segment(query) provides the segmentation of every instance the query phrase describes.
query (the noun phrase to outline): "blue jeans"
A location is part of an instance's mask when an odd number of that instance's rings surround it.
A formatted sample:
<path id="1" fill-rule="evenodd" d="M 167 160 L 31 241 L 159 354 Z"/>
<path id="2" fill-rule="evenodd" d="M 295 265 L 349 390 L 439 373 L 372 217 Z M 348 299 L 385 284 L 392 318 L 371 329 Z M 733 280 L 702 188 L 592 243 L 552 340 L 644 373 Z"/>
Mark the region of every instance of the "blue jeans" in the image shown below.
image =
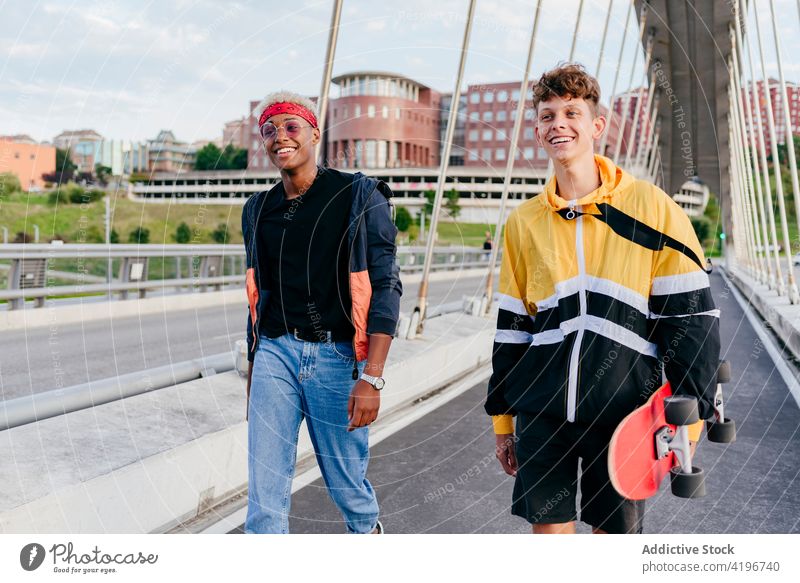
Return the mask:
<path id="1" fill-rule="evenodd" d="M 367 426 L 348 433 L 348 400 L 355 382 L 352 378 L 354 359 L 352 344 L 346 342 L 305 342 L 287 334 L 277 338 L 260 337 L 253 367 L 249 405 L 248 447 L 249 490 L 245 533 L 287 533 L 292 479 L 294 475 L 298 435 L 301 423 L 305 419 L 321 473 L 329 494 L 345 519 L 348 533 L 369 533 L 375 528 L 378 518 L 378 505 L 374 491 L 366 476 L 369 455 Z M 364 367 L 362 362 L 358 367 L 360 373 Z"/>

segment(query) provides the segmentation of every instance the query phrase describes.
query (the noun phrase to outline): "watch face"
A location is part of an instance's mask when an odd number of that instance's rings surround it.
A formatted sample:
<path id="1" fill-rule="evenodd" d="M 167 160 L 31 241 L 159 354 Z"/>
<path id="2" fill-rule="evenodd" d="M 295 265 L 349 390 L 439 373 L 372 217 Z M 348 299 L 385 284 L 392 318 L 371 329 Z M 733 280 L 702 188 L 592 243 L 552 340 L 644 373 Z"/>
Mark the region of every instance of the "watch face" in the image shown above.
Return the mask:
<path id="1" fill-rule="evenodd" d="M 385 380 L 380 377 L 375 380 L 375 381 L 374 385 L 377 390 L 379 390 L 383 389 L 385 385 Z"/>

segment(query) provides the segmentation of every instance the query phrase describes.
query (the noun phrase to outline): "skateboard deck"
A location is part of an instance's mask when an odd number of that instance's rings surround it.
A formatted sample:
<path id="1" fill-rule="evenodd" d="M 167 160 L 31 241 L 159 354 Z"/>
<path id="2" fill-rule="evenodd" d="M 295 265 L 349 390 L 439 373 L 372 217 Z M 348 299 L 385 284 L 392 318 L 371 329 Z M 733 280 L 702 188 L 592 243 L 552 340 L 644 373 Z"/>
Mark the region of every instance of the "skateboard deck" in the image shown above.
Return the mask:
<path id="1" fill-rule="evenodd" d="M 610 479 L 615 489 L 626 498 L 639 501 L 653 496 L 658 490 L 661 483 L 675 464 L 675 454 L 670 451 L 666 456 L 659 459 L 656 452 L 655 433 L 666 426 L 674 430 L 676 426 L 666 423 L 664 411 L 664 399 L 672 394 L 671 386 L 667 382 L 651 396 L 646 403 L 632 412 L 622 420 L 613 434 L 609 445 L 608 462 Z"/>

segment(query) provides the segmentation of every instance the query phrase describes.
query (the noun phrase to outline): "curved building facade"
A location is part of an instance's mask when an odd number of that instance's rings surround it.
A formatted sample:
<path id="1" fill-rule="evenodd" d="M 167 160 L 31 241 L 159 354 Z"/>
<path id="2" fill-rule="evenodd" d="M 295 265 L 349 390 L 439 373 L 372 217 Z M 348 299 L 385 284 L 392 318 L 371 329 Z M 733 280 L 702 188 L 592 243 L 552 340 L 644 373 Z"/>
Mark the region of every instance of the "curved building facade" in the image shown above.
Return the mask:
<path id="1" fill-rule="evenodd" d="M 439 136 L 441 95 L 429 87 L 405 77 L 391 73 L 363 71 L 338 76 L 331 81 L 339 88 L 338 96 L 330 100 L 326 123 L 326 158 L 329 166 L 341 168 L 370 168 L 433 167 L 438 165 L 440 148 Z"/>

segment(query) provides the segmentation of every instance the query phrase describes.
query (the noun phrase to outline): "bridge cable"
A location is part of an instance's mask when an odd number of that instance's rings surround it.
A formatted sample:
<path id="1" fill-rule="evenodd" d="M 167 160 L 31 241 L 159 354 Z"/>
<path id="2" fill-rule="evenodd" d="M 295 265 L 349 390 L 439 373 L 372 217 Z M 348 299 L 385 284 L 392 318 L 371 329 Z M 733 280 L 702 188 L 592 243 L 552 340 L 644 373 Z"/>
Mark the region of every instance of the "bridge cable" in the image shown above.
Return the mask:
<path id="1" fill-rule="evenodd" d="M 800 181 L 798 177 L 797 162 L 792 129 L 791 108 L 787 92 L 783 64 L 781 41 L 777 21 L 774 0 L 770 0 L 770 6 L 773 34 L 779 77 L 779 89 L 783 105 L 784 129 L 784 140 L 787 151 L 789 169 L 795 206 L 795 216 L 800 233 Z M 779 160 L 776 143 L 774 160 Z"/>
<path id="2" fill-rule="evenodd" d="M 792 259 L 791 249 L 785 205 L 780 164 L 772 164 L 776 187 L 776 193 L 783 236 L 784 250 L 786 254 L 789 295 L 790 302 L 794 304 L 800 302 L 800 295 L 797 288 Z M 775 160 L 777 152 L 777 140 L 769 80 L 767 73 L 766 65 L 758 15 L 758 11 L 754 7 L 755 26 L 761 64 L 763 84 L 763 90 L 765 94 L 765 101 L 770 142 L 773 153 L 773 160 Z"/>
<path id="3" fill-rule="evenodd" d="M 628 8 L 625 19 L 625 27 L 623 31 L 622 41 L 620 47 L 614 79 L 610 96 L 608 116 L 608 122 L 606 130 L 603 134 L 599 150 L 599 153 L 604 156 L 606 155 L 606 147 L 609 135 L 611 131 L 614 114 L 614 104 L 616 96 L 616 90 L 621 69 L 620 65 L 623 58 L 625 45 L 627 38 L 630 20 L 630 16 L 633 8 L 634 0 L 629 0 Z M 646 3 L 641 10 L 645 11 L 648 9 Z"/>
<path id="4" fill-rule="evenodd" d="M 429 228 L 429 235 L 427 239 L 423 270 L 418 292 L 418 301 L 412 316 L 410 330 L 416 329 L 416 333 L 422 334 L 427 304 L 427 295 L 430 267 L 437 230 L 439 213 L 441 206 L 455 127 L 460 104 L 461 89 L 473 22 L 476 0 L 470 0 L 468 10 L 461 50 L 459 65 L 455 86 L 452 97 L 448 121 L 445 134 L 445 140 L 440 165 L 435 197 Z M 415 326 L 414 319 L 418 319 Z M 521 94 L 520 99 L 524 99 Z"/>
<path id="5" fill-rule="evenodd" d="M 762 118 L 758 88 L 756 81 L 756 71 L 754 63 L 752 35 L 746 41 L 748 64 L 748 71 L 750 79 L 750 91 L 752 95 L 752 101 L 756 116 L 756 122 L 755 126 L 751 123 L 751 131 L 758 132 L 757 148 L 761 166 L 763 170 L 763 183 L 765 199 L 765 208 L 770 227 L 771 238 L 773 242 L 773 251 L 776 264 L 776 290 L 779 296 L 786 293 L 786 285 L 780 264 L 777 228 L 775 216 L 775 206 L 772 199 L 772 189 L 769 177 L 769 170 L 767 158 L 763 118 Z M 747 13 L 743 12 L 742 17 L 743 21 L 747 22 Z"/>
<path id="6" fill-rule="evenodd" d="M 728 66 L 730 75 L 729 98 L 731 102 L 729 110 L 732 116 L 734 137 L 742 183 L 745 190 L 744 194 L 746 198 L 748 217 L 753 220 L 752 230 L 755 245 L 754 249 L 756 261 L 755 268 L 758 281 L 765 284 L 767 280 L 765 261 L 769 258 L 765 253 L 766 245 L 762 245 L 762 240 L 757 211 L 753 181 L 749 159 L 749 153 L 744 131 L 744 118 L 741 91 L 738 86 L 739 70 L 735 52 L 736 48 L 735 34 L 731 25 L 729 32 L 732 50 L 728 60 Z"/>
<path id="7" fill-rule="evenodd" d="M 620 123 L 619 136 L 615 148 L 613 159 L 616 165 L 619 160 L 623 141 L 626 141 L 626 152 L 629 147 L 628 141 L 624 139 L 627 122 L 629 115 L 630 103 L 632 95 L 634 81 L 640 50 L 638 50 L 644 37 L 644 28 L 646 13 L 643 9 L 644 16 L 640 24 L 639 44 L 635 53 L 627 90 L 624 96 L 624 105 L 622 106 Z M 640 88 L 640 93 L 639 102 L 641 102 L 641 98 L 643 86 L 646 81 L 646 77 L 652 53 L 654 36 L 654 31 L 651 30 L 648 34 L 645 51 L 645 60 L 643 72 L 643 79 Z"/>
<path id="8" fill-rule="evenodd" d="M 642 84 L 640 88 L 634 113 L 633 123 L 630 133 L 630 137 L 626 146 L 626 152 L 624 168 L 629 170 L 631 159 L 631 155 L 637 147 L 637 142 L 641 142 L 641 139 L 637 140 L 637 130 L 644 134 L 644 127 L 639 131 L 639 122 L 640 116 L 645 119 L 649 118 L 649 108 L 652 104 L 653 89 L 655 81 L 655 70 L 651 74 L 649 84 L 645 86 L 647 80 L 646 75 L 649 67 L 649 63 L 647 63 L 644 70 Z M 642 110 L 642 103 L 644 100 L 644 93 L 647 89 L 647 105 L 643 114 Z M 652 36 L 648 41 L 651 45 L 650 49 L 652 52 Z"/>
<path id="9" fill-rule="evenodd" d="M 529 49 L 523 77 L 520 87 L 520 97 L 517 104 L 516 116 L 512 132 L 507 159 L 500 205 L 495 232 L 493 238 L 486 280 L 485 293 L 485 307 L 484 314 L 489 314 L 493 297 L 493 285 L 495 267 L 499 251 L 502 227 L 505 222 L 505 214 L 506 204 L 509 192 L 511 177 L 517 151 L 518 140 L 522 125 L 524 109 L 526 103 L 530 72 L 532 65 L 540 15 L 543 0 L 537 0 L 529 43 Z"/>
<path id="10" fill-rule="evenodd" d="M 609 4 L 606 15 L 598 57 L 597 64 L 595 70 L 595 78 L 599 79 L 607 36 L 611 14 L 613 9 L 613 4 L 614 0 L 609 0 Z"/>
<path id="11" fill-rule="evenodd" d="M 335 0 L 332 13 L 323 71 L 324 71 L 319 95 L 318 110 L 318 116 L 317 120 L 320 131 L 325 131 L 325 122 L 329 99 L 329 91 L 330 87 L 341 16 L 343 0 Z M 325 158 L 326 150 L 322 143 L 327 143 L 327 138 L 324 136 L 317 146 L 316 157 L 322 166 L 327 166 L 321 158 Z"/>
<path id="12" fill-rule="evenodd" d="M 749 142 L 749 150 L 748 163 L 752 163 L 756 193 L 761 219 L 764 241 L 766 241 L 765 252 L 767 256 L 767 284 L 770 289 L 778 289 L 778 280 L 782 280 L 782 276 L 779 257 L 777 249 L 777 238 L 774 232 L 774 216 L 771 211 L 771 202 L 765 202 L 765 195 L 762 188 L 760 163 L 756 141 L 752 110 L 753 105 L 750 99 L 750 92 L 742 86 L 744 82 L 745 62 L 744 57 L 740 5 L 739 0 L 735 0 L 734 6 L 736 43 L 733 52 L 739 63 L 739 84 L 737 88 L 738 94 L 744 96 L 744 110 L 747 116 L 742 122 L 748 130 Z M 773 228 L 771 233 L 766 209 L 770 209 L 771 223 Z"/>

